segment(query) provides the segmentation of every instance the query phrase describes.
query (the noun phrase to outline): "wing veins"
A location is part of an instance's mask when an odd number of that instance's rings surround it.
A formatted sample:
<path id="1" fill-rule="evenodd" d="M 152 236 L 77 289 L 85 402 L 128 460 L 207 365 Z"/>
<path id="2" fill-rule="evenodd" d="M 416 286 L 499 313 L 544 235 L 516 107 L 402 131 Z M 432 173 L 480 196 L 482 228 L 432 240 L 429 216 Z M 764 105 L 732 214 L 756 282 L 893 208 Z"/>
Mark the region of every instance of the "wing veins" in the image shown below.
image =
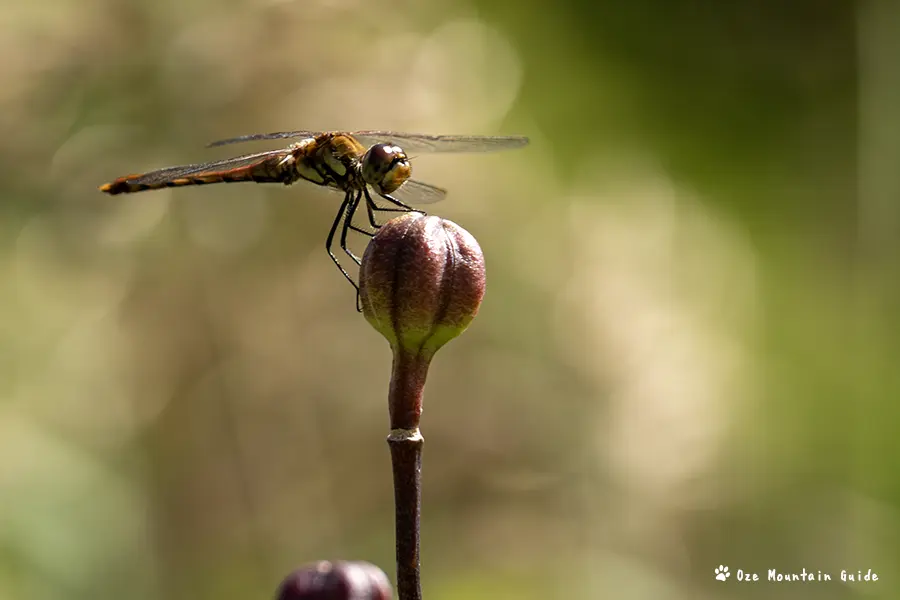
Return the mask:
<path id="1" fill-rule="evenodd" d="M 395 143 L 407 152 L 426 153 L 443 153 L 490 152 L 525 147 L 529 142 L 529 138 L 521 136 L 440 135 L 410 133 L 376 130 L 362 130 L 364 131 L 334 132 L 346 134 L 363 141 L 375 143 Z M 318 137 L 324 133 L 305 130 L 251 134 L 215 141 L 207 145 L 213 147 L 238 143 L 271 140 Z"/>
<path id="2" fill-rule="evenodd" d="M 288 155 L 284 149 L 244 155 L 210 162 L 168 167 L 122 178 L 130 183 L 139 185 L 160 183 L 168 180 L 200 175 L 218 173 L 252 165 L 268 158 Z"/>

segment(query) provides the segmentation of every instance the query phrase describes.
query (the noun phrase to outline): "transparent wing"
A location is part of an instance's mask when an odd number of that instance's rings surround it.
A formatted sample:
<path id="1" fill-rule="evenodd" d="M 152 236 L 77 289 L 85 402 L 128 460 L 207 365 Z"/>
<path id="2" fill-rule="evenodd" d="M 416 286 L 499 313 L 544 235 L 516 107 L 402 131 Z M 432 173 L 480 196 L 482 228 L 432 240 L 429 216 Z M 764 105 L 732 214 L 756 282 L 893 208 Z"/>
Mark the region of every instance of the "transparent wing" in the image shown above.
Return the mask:
<path id="1" fill-rule="evenodd" d="M 239 156 L 212 162 L 169 167 L 136 175 L 132 175 L 122 178 L 138 184 L 154 184 L 191 175 L 196 176 L 217 174 L 223 171 L 228 171 L 256 164 L 263 160 L 273 157 L 281 158 L 291 153 L 284 150 L 276 150 Z"/>
<path id="2" fill-rule="evenodd" d="M 408 180 L 390 195 L 398 200 L 412 206 L 437 203 L 446 197 L 447 191 L 439 187 L 415 180 Z"/>
<path id="3" fill-rule="evenodd" d="M 520 136 L 477 136 L 455 135 L 435 135 L 373 130 L 345 132 L 366 144 L 379 143 L 394 143 L 408 153 L 447 153 L 490 152 L 525 147 L 529 142 L 529 138 Z M 316 137 L 322 133 L 306 130 L 246 135 L 212 142 L 209 147 L 252 141 Z"/>
<path id="4" fill-rule="evenodd" d="M 280 182 L 281 169 L 279 165 L 283 159 L 291 154 L 287 149 L 250 154 L 206 163 L 169 167 L 140 174 L 134 174 L 122 177 L 104 185 L 99 189 L 110 194 L 127 193 L 160 188 L 213 183 L 244 181 L 271 182 Z"/>
<path id="5" fill-rule="evenodd" d="M 287 139 L 296 138 L 300 137 L 305 138 L 315 137 L 323 133 L 304 130 L 295 131 L 279 132 L 259 134 L 251 134 L 215 141 L 207 145 L 207 147 L 213 147 L 246 142 L 266 140 Z"/>
<path id="6" fill-rule="evenodd" d="M 434 135 L 385 131 L 358 131 L 349 134 L 365 143 L 393 143 L 399 146 L 408 154 L 435 153 L 461 153 L 490 152 L 506 150 L 524 147 L 529 143 L 529 138 L 520 136 L 487 136 L 465 135 Z"/>

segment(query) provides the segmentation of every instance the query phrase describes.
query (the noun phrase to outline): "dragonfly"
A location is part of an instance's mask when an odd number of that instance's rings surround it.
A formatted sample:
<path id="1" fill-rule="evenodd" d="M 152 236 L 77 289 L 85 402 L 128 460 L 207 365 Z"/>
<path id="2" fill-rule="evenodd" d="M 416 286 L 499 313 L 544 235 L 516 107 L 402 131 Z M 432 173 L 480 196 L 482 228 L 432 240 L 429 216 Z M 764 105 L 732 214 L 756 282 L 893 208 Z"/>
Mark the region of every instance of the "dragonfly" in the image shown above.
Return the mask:
<path id="1" fill-rule="evenodd" d="M 376 231 L 381 225 L 377 222 L 376 213 L 424 212 L 411 207 L 441 201 L 448 194 L 445 189 L 411 178 L 412 168 L 408 152 L 416 154 L 439 153 L 482 153 L 520 148 L 529 144 L 529 138 L 521 136 L 436 135 L 371 130 L 348 132 L 299 130 L 247 135 L 212 142 L 206 147 L 215 147 L 239 143 L 272 140 L 299 139 L 285 148 L 243 155 L 218 161 L 172 167 L 120 177 L 99 187 L 100 191 L 113 195 L 176 187 L 239 182 L 292 184 L 301 180 L 345 193 L 324 245 L 328 255 L 346 279 L 360 292 L 357 284 L 335 255 L 333 243 L 340 228 L 339 247 L 358 267 L 361 261 L 346 245 L 350 230 L 372 237 L 375 233 L 352 224 L 357 211 L 364 204 L 370 226 Z M 373 193 L 390 203 L 388 207 L 375 203 Z"/>

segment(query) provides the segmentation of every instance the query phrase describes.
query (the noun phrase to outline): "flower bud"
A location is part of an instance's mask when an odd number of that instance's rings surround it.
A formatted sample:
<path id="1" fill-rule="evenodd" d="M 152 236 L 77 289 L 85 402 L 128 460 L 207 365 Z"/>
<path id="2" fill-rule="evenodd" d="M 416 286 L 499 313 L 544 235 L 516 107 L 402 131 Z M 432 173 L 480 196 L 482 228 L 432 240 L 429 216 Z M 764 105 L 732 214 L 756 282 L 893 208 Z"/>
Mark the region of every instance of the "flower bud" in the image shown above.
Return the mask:
<path id="1" fill-rule="evenodd" d="M 438 349 L 465 330 L 477 313 L 485 291 L 485 270 L 483 253 L 474 237 L 456 224 L 438 217 L 407 213 L 384 224 L 366 248 L 360 269 L 360 296 L 364 315 L 371 325 L 388 340 L 394 355 L 389 397 L 391 429 L 412 432 L 417 430 L 422 410 L 422 397 L 430 361 Z"/>
<path id="2" fill-rule="evenodd" d="M 485 291 L 485 272 L 484 257 L 475 238 L 453 222 L 434 216 L 426 216 L 416 213 L 407 213 L 384 224 L 366 248 L 360 270 L 360 294 L 364 315 L 373 327 L 386 338 L 394 349 L 422 353 L 430 358 L 439 348 L 465 330 L 477 313 Z"/>
<path id="3" fill-rule="evenodd" d="M 392 589 L 387 576 L 376 566 L 366 562 L 338 562 L 320 561 L 299 568 L 286 577 L 280 585 L 276 595 L 276 600 L 392 600 Z"/>

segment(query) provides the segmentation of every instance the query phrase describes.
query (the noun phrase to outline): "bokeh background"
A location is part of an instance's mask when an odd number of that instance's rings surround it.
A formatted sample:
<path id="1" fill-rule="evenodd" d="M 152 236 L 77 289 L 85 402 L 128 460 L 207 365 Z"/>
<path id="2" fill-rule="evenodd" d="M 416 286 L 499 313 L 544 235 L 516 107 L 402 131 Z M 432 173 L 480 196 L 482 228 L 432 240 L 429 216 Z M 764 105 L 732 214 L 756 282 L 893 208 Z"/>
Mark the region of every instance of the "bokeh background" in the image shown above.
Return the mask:
<path id="1" fill-rule="evenodd" d="M 900 228 L 900 5 L 892 1 L 660 0 L 539 2 L 534 0 L 183 0 L 3 0 L 0 17 L 0 599 L 16 600 L 270 598 L 280 578 L 301 562 L 337 558 L 374 561 L 393 577 L 393 505 L 387 444 L 388 346 L 355 311 L 352 291 L 324 254 L 323 241 L 340 197 L 311 186 L 221 185 L 106 198 L 96 186 L 119 175 L 275 147 L 278 143 L 204 149 L 208 141 L 247 133 L 296 129 L 389 129 L 435 133 L 524 134 L 533 138 L 527 150 L 491 155 L 416 157 L 415 177 L 449 188 L 449 200 L 429 208 L 471 230 L 486 252 L 489 288 L 481 313 L 465 335 L 441 350 L 433 366 L 425 399 L 423 586 L 428 600 L 584 598 L 900 598 L 900 293 L 897 268 Z M 768 572 L 831 572 L 832 583 L 738 584 L 736 572 Z M 842 584 L 839 570 L 875 570 L 878 583 Z M 723 584 L 712 575 L 720 563 L 734 574 Z"/>

